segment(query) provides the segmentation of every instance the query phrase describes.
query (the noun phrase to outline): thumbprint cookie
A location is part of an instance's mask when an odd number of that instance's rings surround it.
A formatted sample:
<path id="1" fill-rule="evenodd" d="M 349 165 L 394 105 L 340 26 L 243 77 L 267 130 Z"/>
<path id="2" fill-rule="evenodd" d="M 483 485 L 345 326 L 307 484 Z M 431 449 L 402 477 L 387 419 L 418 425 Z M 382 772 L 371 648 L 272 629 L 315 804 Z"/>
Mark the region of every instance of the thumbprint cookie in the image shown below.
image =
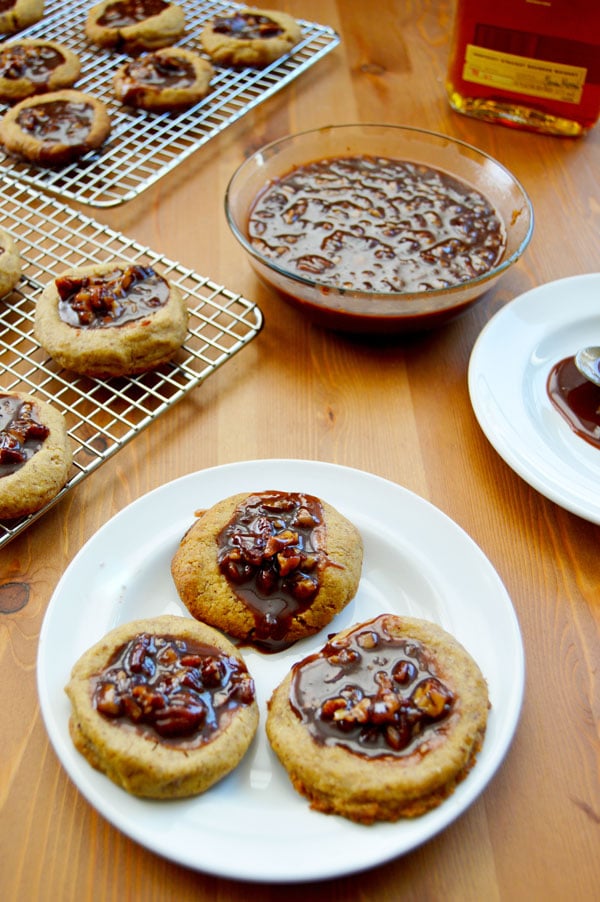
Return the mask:
<path id="1" fill-rule="evenodd" d="M 0 391 L 0 519 L 12 519 L 35 513 L 54 498 L 66 483 L 72 460 L 72 455 L 63 416 L 49 404 L 25 393 Z"/>
<path id="2" fill-rule="evenodd" d="M 37 302 L 34 321 L 35 335 L 40 344 L 59 365 L 76 373 L 99 378 L 105 377 L 131 375 L 153 369 L 172 359 L 182 345 L 187 333 L 188 311 L 179 288 L 150 267 L 121 260 L 66 270 L 46 286 Z"/>
<path id="3" fill-rule="evenodd" d="M 418 816 L 442 803 L 472 768 L 486 732 L 489 703 L 487 685 L 475 661 L 453 636 L 431 622 L 387 614 L 351 627 L 330 638 L 321 650 L 296 663 L 269 700 L 266 728 L 269 741 L 297 791 L 308 799 L 313 809 L 366 824 Z"/>
<path id="4" fill-rule="evenodd" d="M 145 54 L 124 63 L 116 72 L 113 81 L 113 88 L 117 99 L 126 105 L 155 112 L 170 112 L 179 110 L 192 105 L 207 95 L 214 70 L 209 62 L 197 54 L 183 48 L 169 47 Z"/>
<path id="5" fill-rule="evenodd" d="M 0 5 L 0 34 L 12 34 L 38 22 L 42 17 L 44 13 L 44 0 L 4 0 Z"/>
<path id="6" fill-rule="evenodd" d="M 223 500 L 201 514 L 183 538 L 172 560 L 171 570 L 180 598 L 193 616 L 259 648 L 275 652 L 303 637 L 316 633 L 350 602 L 357 591 L 362 567 L 363 547 L 360 534 L 354 525 L 324 500 L 301 492 L 263 491 L 250 494 L 241 493 Z"/>
<path id="7" fill-rule="evenodd" d="M 65 690 L 71 702 L 70 732 L 74 745 L 93 767 L 134 796 L 158 799 L 171 799 L 201 794 L 236 768 L 246 753 L 257 730 L 259 715 L 253 680 L 240 653 L 218 631 L 185 617 L 166 615 L 119 625 L 81 656 L 73 668 Z"/>
<path id="8" fill-rule="evenodd" d="M 53 166 L 66 164 L 74 161 L 89 151 L 99 148 L 111 133 L 111 123 L 105 104 L 91 95 L 72 89 L 64 89 L 26 98 L 11 108 L 0 121 L 0 140 L 10 154 L 41 165 Z"/>
<path id="9" fill-rule="evenodd" d="M 201 44 L 214 63 L 221 66 L 263 68 L 288 52 L 298 43 L 301 37 L 301 28 L 297 21 L 284 12 L 254 8 L 246 8 L 222 15 L 214 18 L 205 25 L 200 36 Z"/>
<path id="10" fill-rule="evenodd" d="M 7 230 L 0 227 L 0 298 L 12 290 L 19 281 L 21 276 L 21 258 L 15 241 L 11 234 Z"/>
<path id="11" fill-rule="evenodd" d="M 103 0 L 89 9 L 86 21 L 85 32 L 89 41 L 104 48 L 110 48 L 132 55 L 136 55 L 141 52 L 171 45 L 184 34 L 185 26 L 185 14 L 182 6 L 162 0 Z"/>
<path id="12" fill-rule="evenodd" d="M 71 87 L 79 77 L 81 69 L 79 57 L 67 47 L 55 41 L 23 38 L 2 46 L 0 50 L 0 100 L 11 104 L 33 95 Z"/>

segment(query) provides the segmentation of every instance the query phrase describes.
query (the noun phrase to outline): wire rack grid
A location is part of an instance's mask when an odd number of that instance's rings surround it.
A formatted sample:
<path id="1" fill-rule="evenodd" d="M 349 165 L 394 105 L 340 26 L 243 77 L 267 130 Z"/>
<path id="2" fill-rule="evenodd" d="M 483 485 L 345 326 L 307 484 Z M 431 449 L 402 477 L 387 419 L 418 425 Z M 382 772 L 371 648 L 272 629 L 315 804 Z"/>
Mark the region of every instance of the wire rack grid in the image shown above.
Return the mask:
<path id="1" fill-rule="evenodd" d="M 58 197 L 97 207 L 112 207 L 132 199 L 153 184 L 230 125 L 288 84 L 335 47 L 340 37 L 330 28 L 301 20 L 302 39 L 290 53 L 263 69 L 233 69 L 216 67 L 208 97 L 180 114 L 160 114 L 138 111 L 117 102 L 112 92 L 112 81 L 115 71 L 128 58 L 122 54 L 92 46 L 86 41 L 84 30 L 87 13 L 92 4 L 87 0 L 74 0 L 69 3 L 47 0 L 43 20 L 19 34 L 28 37 L 56 40 L 78 53 L 83 71 L 75 87 L 102 100 L 107 106 L 112 124 L 112 133 L 103 147 L 60 169 L 42 168 L 10 157 L 0 149 L 0 168 L 18 177 L 22 181 Z M 206 20 L 242 7 L 238 4 L 216 0 L 178 0 L 186 14 L 186 36 L 176 44 L 202 53 L 197 38 Z"/>
<path id="2" fill-rule="evenodd" d="M 0 204 L 3 226 L 14 236 L 21 255 L 22 277 L 15 289 L 0 301 L 0 392 L 22 391 L 49 402 L 64 415 L 73 450 L 73 463 L 69 480 L 61 492 L 39 512 L 19 519 L 0 521 L 0 547 L 20 533 L 160 415 L 243 348 L 259 333 L 263 324 L 262 312 L 254 303 L 131 240 L 58 202 L 4 176 L 0 181 Z M 34 336 L 35 301 L 47 283 L 68 267 L 120 259 L 151 266 L 181 290 L 190 310 L 189 334 L 175 360 L 159 369 L 130 378 L 98 380 L 76 375 L 59 368 L 39 345 Z"/>

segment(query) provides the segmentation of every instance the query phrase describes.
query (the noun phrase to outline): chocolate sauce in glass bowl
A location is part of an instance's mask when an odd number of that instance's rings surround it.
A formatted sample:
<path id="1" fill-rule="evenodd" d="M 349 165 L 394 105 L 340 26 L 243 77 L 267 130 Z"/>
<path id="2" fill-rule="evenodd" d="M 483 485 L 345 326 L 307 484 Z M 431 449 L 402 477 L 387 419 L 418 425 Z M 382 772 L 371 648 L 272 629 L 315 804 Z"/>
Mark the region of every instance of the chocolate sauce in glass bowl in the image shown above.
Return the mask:
<path id="1" fill-rule="evenodd" d="M 577 435 L 596 448 L 600 448 L 600 387 L 595 385 L 579 372 L 572 357 L 567 357 L 556 363 L 550 371 L 547 382 L 547 392 L 553 405 Z"/>
<path id="2" fill-rule="evenodd" d="M 271 183 L 257 199 L 249 215 L 248 231 L 251 244 L 280 268 L 323 285 L 347 290 L 381 292 L 421 292 L 454 286 L 485 274 L 499 262 L 507 245 L 503 221 L 485 197 L 465 183 L 441 171 L 420 164 L 382 157 L 358 155 L 321 160 L 300 166 Z"/>

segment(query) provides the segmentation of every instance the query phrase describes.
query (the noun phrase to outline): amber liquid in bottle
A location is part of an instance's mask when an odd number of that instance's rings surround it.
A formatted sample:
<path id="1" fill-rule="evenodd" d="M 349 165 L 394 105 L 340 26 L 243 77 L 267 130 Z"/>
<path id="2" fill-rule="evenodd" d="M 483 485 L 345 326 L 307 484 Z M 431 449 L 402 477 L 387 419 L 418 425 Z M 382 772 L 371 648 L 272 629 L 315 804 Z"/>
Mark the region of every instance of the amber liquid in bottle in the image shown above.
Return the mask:
<path id="1" fill-rule="evenodd" d="M 579 136 L 592 128 L 600 114 L 600 0 L 457 0 L 454 28 L 447 80 L 448 99 L 453 109 L 470 116 L 505 125 L 561 136 Z"/>

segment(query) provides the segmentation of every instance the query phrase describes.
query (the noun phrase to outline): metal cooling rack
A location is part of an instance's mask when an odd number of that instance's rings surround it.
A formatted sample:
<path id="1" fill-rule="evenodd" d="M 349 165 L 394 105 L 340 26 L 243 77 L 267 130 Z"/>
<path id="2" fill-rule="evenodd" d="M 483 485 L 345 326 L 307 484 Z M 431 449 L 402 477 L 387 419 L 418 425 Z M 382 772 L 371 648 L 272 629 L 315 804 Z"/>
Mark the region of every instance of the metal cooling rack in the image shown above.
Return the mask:
<path id="1" fill-rule="evenodd" d="M 21 390 L 49 402 L 64 415 L 74 454 L 70 478 L 63 490 L 39 512 L 19 520 L 0 521 L 0 547 L 20 533 L 134 437 L 258 335 L 264 321 L 257 305 L 77 212 L 4 176 L 0 178 L 0 203 L 3 227 L 12 233 L 22 256 L 23 275 L 17 287 L 0 301 L 0 391 Z M 124 379 L 96 380 L 75 375 L 58 367 L 38 344 L 33 334 L 36 300 L 46 284 L 65 268 L 114 259 L 121 258 L 151 266 L 180 288 L 191 312 L 187 338 L 175 360 L 155 371 Z"/>
<path id="2" fill-rule="evenodd" d="M 107 105 L 113 126 L 111 136 L 99 151 L 91 152 L 78 161 L 54 171 L 12 159 L 0 149 L 0 167 L 26 183 L 58 197 L 97 207 L 112 207 L 132 199 L 173 169 L 186 158 L 252 109 L 288 84 L 339 44 L 339 36 L 330 28 L 301 20 L 303 40 L 288 54 L 262 70 L 217 68 L 208 97 L 189 109 L 176 115 L 149 113 L 122 106 L 113 96 L 111 88 L 114 72 L 128 57 L 86 43 L 84 27 L 91 0 L 47 0 L 43 20 L 18 35 L 59 41 L 78 53 L 82 67 L 82 74 L 75 87 L 100 99 Z M 186 37 L 176 43 L 202 53 L 196 38 L 207 19 L 243 7 L 239 4 L 215 0 L 178 0 L 186 15 Z"/>

